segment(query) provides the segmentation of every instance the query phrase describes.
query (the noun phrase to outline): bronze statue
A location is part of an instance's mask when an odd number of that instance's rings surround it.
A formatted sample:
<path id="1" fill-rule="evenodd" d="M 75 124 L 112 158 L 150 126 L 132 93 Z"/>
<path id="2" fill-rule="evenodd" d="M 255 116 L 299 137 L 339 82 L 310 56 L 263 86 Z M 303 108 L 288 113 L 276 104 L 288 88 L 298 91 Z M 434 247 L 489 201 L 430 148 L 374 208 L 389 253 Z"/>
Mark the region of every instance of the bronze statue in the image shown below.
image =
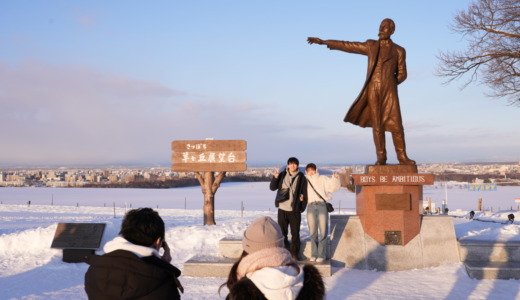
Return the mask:
<path id="1" fill-rule="evenodd" d="M 379 40 L 368 40 L 364 42 L 353 42 L 333 40 L 324 40 L 314 37 L 308 37 L 308 44 L 325 44 L 330 49 L 360 54 L 368 56 L 368 68 L 366 80 L 360 93 L 345 116 L 344 121 L 363 127 L 373 127 L 373 136 L 377 157 L 376 165 L 385 165 L 387 159 L 385 141 L 385 131 L 391 132 L 396 153 L 400 164 L 414 165 L 415 161 L 408 158 L 406 154 L 404 134 L 398 97 L 397 86 L 406 79 L 407 75 L 405 58 L 406 54 L 404 48 L 394 43 L 389 37 L 395 32 L 395 23 L 390 19 L 384 19 L 381 23 L 379 30 Z"/>

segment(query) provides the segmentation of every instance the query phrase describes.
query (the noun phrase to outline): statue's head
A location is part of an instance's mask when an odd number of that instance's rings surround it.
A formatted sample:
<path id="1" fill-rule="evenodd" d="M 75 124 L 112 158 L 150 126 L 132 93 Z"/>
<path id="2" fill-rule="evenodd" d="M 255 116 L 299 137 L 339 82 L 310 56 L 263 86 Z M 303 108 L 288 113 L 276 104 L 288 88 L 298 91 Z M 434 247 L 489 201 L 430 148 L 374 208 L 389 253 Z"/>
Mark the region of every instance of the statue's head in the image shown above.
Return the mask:
<path id="1" fill-rule="evenodd" d="M 385 40 L 389 39 L 392 34 L 394 33 L 395 29 L 395 24 L 393 20 L 388 18 L 386 18 L 381 22 L 378 35 L 380 40 Z"/>

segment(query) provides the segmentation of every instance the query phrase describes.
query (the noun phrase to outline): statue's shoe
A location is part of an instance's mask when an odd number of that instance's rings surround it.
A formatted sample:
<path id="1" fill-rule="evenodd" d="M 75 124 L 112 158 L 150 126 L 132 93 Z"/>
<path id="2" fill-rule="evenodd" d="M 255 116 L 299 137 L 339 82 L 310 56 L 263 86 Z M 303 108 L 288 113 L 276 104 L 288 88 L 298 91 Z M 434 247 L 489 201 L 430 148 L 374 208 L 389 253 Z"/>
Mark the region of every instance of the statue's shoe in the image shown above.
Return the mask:
<path id="1" fill-rule="evenodd" d="M 399 159 L 399 163 L 402 165 L 416 165 L 416 162 L 415 161 L 408 158 L 403 158 L 405 159 Z"/>
<path id="2" fill-rule="evenodd" d="M 386 165 L 386 160 L 377 160 L 375 163 L 375 165 Z"/>

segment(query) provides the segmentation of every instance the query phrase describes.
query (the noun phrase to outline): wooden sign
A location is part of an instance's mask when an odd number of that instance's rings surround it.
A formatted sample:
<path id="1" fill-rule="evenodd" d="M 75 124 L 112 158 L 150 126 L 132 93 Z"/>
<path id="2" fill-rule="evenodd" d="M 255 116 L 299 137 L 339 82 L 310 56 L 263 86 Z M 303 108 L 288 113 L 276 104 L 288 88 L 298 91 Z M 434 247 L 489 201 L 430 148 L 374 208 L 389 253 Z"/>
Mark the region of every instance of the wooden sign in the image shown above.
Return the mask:
<path id="1" fill-rule="evenodd" d="M 421 174 L 411 173 L 409 174 L 394 174 L 390 175 L 384 174 L 352 174 L 354 181 L 354 185 L 362 185 L 360 186 L 369 185 L 432 185 L 434 182 L 434 174 Z"/>
<path id="2" fill-rule="evenodd" d="M 183 141 L 172 141 L 172 170 L 178 172 L 211 172 L 234 171 L 245 171 L 247 167 L 246 163 L 247 159 L 246 150 L 246 140 L 187 140 Z"/>
<path id="3" fill-rule="evenodd" d="M 99 248 L 105 227 L 106 224 L 102 223 L 59 223 L 54 236 L 51 246 L 51 248 L 72 249 L 95 249 Z"/>

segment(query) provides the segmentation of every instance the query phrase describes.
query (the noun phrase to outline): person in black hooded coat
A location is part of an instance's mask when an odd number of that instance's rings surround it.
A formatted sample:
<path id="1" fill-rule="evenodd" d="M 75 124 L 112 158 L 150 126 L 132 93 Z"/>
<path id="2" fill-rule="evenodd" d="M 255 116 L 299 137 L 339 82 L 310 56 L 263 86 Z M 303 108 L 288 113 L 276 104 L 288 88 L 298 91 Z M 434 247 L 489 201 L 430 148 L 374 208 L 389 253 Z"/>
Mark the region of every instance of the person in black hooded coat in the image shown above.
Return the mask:
<path id="1" fill-rule="evenodd" d="M 277 221 L 282 231 L 284 238 L 284 245 L 290 252 L 294 259 L 299 259 L 299 255 L 301 242 L 300 239 L 301 213 L 305 211 L 307 204 L 307 181 L 303 173 L 299 171 L 299 159 L 292 157 L 287 160 L 287 168 L 283 171 L 279 173 L 277 168 L 274 172 L 273 177 L 270 183 L 270 190 L 277 191 L 275 201 L 275 205 L 278 209 L 277 214 Z M 289 232 L 288 228 L 290 229 L 291 237 L 291 243 L 289 243 L 288 236 Z M 281 194 L 286 194 L 286 197 L 280 197 Z"/>
<path id="2" fill-rule="evenodd" d="M 170 250 L 164 239 L 164 222 L 156 212 L 149 208 L 129 210 L 123 221 L 120 234 L 121 235 L 106 243 L 104 247 L 105 254 L 101 256 L 91 256 L 86 260 L 90 266 L 85 275 L 85 290 L 89 299 L 101 300 L 128 299 L 180 299 L 180 292 L 184 291 L 178 279 L 181 274 L 180 270 L 170 264 L 171 259 Z M 161 256 L 158 251 L 162 247 L 165 253 Z"/>

